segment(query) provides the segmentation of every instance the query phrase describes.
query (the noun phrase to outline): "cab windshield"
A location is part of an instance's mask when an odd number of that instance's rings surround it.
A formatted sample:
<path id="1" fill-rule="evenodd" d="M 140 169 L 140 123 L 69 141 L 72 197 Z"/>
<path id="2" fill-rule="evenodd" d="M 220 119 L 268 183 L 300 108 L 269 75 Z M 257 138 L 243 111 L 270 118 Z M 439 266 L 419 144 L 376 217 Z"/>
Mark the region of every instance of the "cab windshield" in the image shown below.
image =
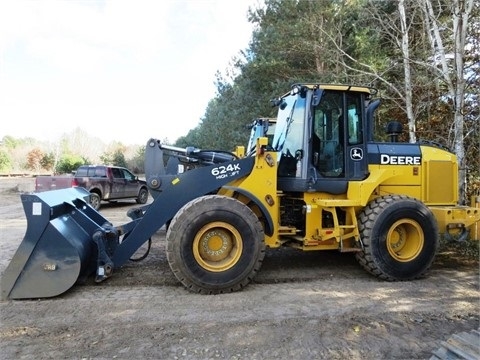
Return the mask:
<path id="1" fill-rule="evenodd" d="M 306 98 L 301 96 L 298 94 L 285 96 L 279 107 L 276 126 L 272 144 L 273 149 L 279 153 L 278 160 L 283 156 L 294 156 L 296 151 L 302 148 L 306 103 Z"/>

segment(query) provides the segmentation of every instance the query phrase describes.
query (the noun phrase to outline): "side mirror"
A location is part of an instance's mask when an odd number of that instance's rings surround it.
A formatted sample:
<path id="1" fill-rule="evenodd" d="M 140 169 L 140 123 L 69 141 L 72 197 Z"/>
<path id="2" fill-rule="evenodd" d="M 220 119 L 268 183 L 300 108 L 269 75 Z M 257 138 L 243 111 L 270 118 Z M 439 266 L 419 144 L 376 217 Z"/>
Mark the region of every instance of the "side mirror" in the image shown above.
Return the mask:
<path id="1" fill-rule="evenodd" d="M 274 99 L 270 100 L 270 102 L 272 105 L 272 107 L 279 106 L 281 110 L 284 110 L 286 108 L 287 104 L 283 98 L 277 98 L 279 99 Z"/>

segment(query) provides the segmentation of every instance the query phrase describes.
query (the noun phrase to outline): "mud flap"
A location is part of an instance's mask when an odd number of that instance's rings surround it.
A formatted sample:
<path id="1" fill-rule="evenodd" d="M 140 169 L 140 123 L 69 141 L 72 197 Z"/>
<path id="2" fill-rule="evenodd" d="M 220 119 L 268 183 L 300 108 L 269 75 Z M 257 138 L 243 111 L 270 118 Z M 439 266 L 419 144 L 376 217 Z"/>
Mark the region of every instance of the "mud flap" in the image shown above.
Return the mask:
<path id="1" fill-rule="evenodd" d="M 86 278 L 95 271 L 98 265 L 98 252 L 97 245 L 93 239 L 93 235 L 102 232 L 108 222 L 103 216 L 89 205 L 88 200 L 90 195 L 88 191 L 82 188 L 71 188 L 34 194 L 23 194 L 21 197 L 27 221 L 27 229 L 24 238 L 11 261 L 2 276 L 1 291 L 1 299 L 19 299 L 53 297 L 65 292 L 73 286 L 79 279 Z"/>

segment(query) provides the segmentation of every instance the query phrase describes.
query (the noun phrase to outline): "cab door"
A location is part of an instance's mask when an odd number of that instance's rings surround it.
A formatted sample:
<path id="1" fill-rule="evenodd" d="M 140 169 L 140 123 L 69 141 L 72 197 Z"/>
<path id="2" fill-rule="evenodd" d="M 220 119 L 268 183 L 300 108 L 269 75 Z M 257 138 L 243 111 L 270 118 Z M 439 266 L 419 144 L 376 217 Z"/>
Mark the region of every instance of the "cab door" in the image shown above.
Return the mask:
<path id="1" fill-rule="evenodd" d="M 368 163 L 366 145 L 366 132 L 365 127 L 366 123 L 364 103 L 365 104 L 364 94 L 352 92 L 345 94 L 345 143 L 346 177 L 350 180 L 364 180 L 368 175 Z"/>
<path id="2" fill-rule="evenodd" d="M 312 139 L 312 152 L 313 156 L 312 160 L 322 179 L 344 179 L 346 176 L 345 151 L 345 130 L 344 117 L 345 113 L 344 98 L 344 93 L 340 91 L 329 91 L 327 90 L 323 92 L 319 105 L 314 108 Z"/>
<path id="3" fill-rule="evenodd" d="M 366 141 L 364 127 L 365 122 L 364 95 L 359 92 L 354 92 L 330 90 L 325 90 L 322 94 L 319 104 L 313 108 L 312 135 L 312 162 L 319 175 L 317 182 L 320 189 L 333 193 L 342 193 L 346 191 L 348 181 L 364 179 L 368 173 L 368 166 L 366 154 Z"/>

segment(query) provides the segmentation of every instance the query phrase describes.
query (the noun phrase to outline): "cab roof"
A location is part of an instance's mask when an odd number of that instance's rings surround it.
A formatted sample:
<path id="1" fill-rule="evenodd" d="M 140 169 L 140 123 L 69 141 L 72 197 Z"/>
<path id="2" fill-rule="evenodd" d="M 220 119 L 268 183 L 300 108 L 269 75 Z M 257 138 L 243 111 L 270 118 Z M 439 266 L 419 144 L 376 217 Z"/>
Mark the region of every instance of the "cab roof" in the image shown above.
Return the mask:
<path id="1" fill-rule="evenodd" d="M 375 95 L 377 93 L 377 89 L 371 87 L 365 86 L 354 85 L 344 84 L 333 84 L 311 83 L 299 83 L 292 85 L 292 89 L 297 86 L 301 86 L 306 87 L 313 90 L 313 89 L 318 88 L 326 90 L 348 91 L 357 92 L 363 92 L 371 95 Z"/>

